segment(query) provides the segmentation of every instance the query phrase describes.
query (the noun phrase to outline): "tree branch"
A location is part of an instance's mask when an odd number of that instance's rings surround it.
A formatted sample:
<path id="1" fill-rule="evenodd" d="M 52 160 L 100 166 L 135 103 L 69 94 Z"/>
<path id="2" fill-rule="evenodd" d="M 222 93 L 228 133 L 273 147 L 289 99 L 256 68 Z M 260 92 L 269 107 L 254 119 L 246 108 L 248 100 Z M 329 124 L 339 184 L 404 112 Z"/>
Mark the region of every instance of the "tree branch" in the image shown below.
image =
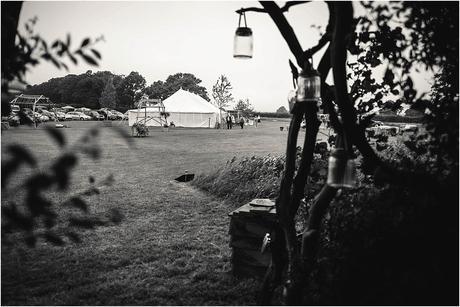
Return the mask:
<path id="1" fill-rule="evenodd" d="M 307 61 L 303 54 L 303 50 L 292 28 L 283 14 L 281 10 L 275 2 L 269 1 L 259 1 L 275 23 L 296 59 L 298 66 L 303 69 L 307 68 L 307 69 L 311 68 L 311 64 Z"/>
<path id="2" fill-rule="evenodd" d="M 324 85 L 321 90 L 323 91 L 324 90 L 326 94 L 323 97 L 323 104 L 322 106 L 325 112 L 329 113 L 329 120 L 331 125 L 336 133 L 342 130 L 342 125 L 339 120 L 338 117 L 337 112 L 336 114 L 334 103 L 333 104 L 334 91 L 332 87 L 326 83 L 324 83 Z"/>
<path id="3" fill-rule="evenodd" d="M 306 58 L 310 58 L 330 41 L 332 37 L 332 33 L 334 26 L 335 18 L 335 14 L 332 6 L 328 1 L 327 4 L 329 11 L 329 18 L 325 33 L 324 34 L 319 40 L 317 45 L 312 47 L 311 48 L 304 51 L 304 55 Z"/>
<path id="4" fill-rule="evenodd" d="M 329 114 L 329 118 L 331 125 L 336 132 L 342 130 L 341 125 L 338 119 L 337 113 L 335 111 L 333 101 L 334 97 L 334 93 L 331 87 L 326 82 L 327 77 L 331 68 L 331 59 L 330 52 L 331 46 L 329 45 L 322 57 L 318 66 L 318 71 L 320 75 L 321 79 L 321 88 L 322 106 L 323 110 Z M 330 17 L 330 21 L 328 27 L 333 24 L 332 17 Z M 329 14 L 332 16 L 332 13 Z M 330 7 L 330 11 L 332 10 Z"/>
<path id="5" fill-rule="evenodd" d="M 296 305 L 301 303 L 301 291 L 304 278 L 303 279 L 304 271 L 302 265 L 300 252 L 294 222 L 295 215 L 299 207 L 301 198 L 304 196 L 304 190 L 310 170 L 315 146 L 320 123 L 317 117 L 317 108 L 316 104 L 306 104 L 305 108 L 306 132 L 300 165 L 294 180 L 293 190 L 287 208 L 287 221 L 284 227 L 288 260 L 286 288 L 286 295 L 285 300 L 287 305 Z"/>
<path id="6" fill-rule="evenodd" d="M 289 131 L 286 152 L 286 158 L 285 167 L 281 181 L 279 196 L 276 200 L 276 210 L 280 226 L 284 235 L 285 242 L 284 246 L 277 246 L 287 252 L 288 262 L 288 272 L 297 272 L 292 266 L 292 260 L 297 253 L 298 249 L 294 223 L 293 219 L 290 216 L 291 190 L 295 168 L 297 145 L 297 140 L 301 122 L 303 118 L 304 113 L 301 107 L 296 103 L 297 108 L 293 108 L 293 117 L 291 121 Z"/>
<path id="7" fill-rule="evenodd" d="M 348 133 L 354 129 L 351 129 L 356 123 L 357 116 L 348 94 L 346 75 L 346 69 L 347 47 L 346 36 L 350 33 L 353 20 L 353 11 L 352 4 L 348 2 L 333 2 L 333 6 L 336 13 L 336 23 L 334 29 L 333 39 L 331 45 L 331 61 L 333 69 L 333 74 L 335 89 L 335 101 L 340 109 L 344 126 Z"/>
<path id="8" fill-rule="evenodd" d="M 303 4 L 311 2 L 312 1 L 287 1 L 284 6 L 280 8 L 282 12 L 286 12 L 288 11 L 290 7 L 301 4 Z M 242 8 L 236 11 L 235 12 L 239 14 L 250 11 L 253 12 L 267 13 L 266 9 L 254 7 L 250 7 L 248 8 Z"/>
<path id="9" fill-rule="evenodd" d="M 313 155 L 320 124 L 320 122 L 317 117 L 317 105 L 313 105 L 305 111 L 306 126 L 306 133 L 304 141 L 304 145 L 302 151 L 302 156 L 300 165 L 297 171 L 297 174 L 294 180 L 293 192 L 292 198 L 289 210 L 289 214 L 291 219 L 293 219 L 298 209 L 300 202 L 304 195 L 304 189 L 306 185 L 307 179 L 310 172 L 311 164 L 313 159 Z"/>
<path id="10" fill-rule="evenodd" d="M 281 225 L 286 221 L 289 215 L 287 208 L 289 207 L 290 197 L 290 193 L 293 180 L 293 176 L 295 172 L 296 152 L 297 139 L 300 126 L 303 116 L 303 112 L 295 112 L 291 121 L 289 129 L 288 139 L 286 153 L 286 158 L 285 167 L 281 181 L 280 189 L 280 193 L 276 201 L 277 216 L 278 214 L 280 221 Z"/>
<path id="11" fill-rule="evenodd" d="M 384 164 L 372 148 L 367 141 L 365 134 L 365 127 L 361 127 L 357 125 L 357 118 L 356 111 L 349 97 L 348 92 L 346 76 L 347 40 L 352 32 L 353 18 L 353 9 L 351 3 L 343 2 L 332 2 L 331 7 L 336 13 L 336 24 L 334 28 L 333 39 L 331 45 L 331 61 L 332 63 L 336 97 L 335 101 L 339 107 L 343 122 L 343 128 L 346 132 L 346 137 L 351 140 L 350 144 L 354 143 L 362 154 L 369 167 L 373 169 Z"/>
<path id="12" fill-rule="evenodd" d="M 301 252 L 304 265 L 306 278 L 307 278 L 311 271 L 312 265 L 317 253 L 318 247 L 319 230 L 322 219 L 330 203 L 336 195 L 337 189 L 326 184 L 315 198 L 309 212 L 309 216 L 307 222 L 307 226 L 302 235 L 302 239 Z"/>
<path id="13" fill-rule="evenodd" d="M 325 33 L 319 40 L 317 45 L 311 48 L 304 51 L 304 55 L 306 58 L 310 58 L 317 52 L 327 44 L 330 40 L 330 35 L 329 33 Z"/>

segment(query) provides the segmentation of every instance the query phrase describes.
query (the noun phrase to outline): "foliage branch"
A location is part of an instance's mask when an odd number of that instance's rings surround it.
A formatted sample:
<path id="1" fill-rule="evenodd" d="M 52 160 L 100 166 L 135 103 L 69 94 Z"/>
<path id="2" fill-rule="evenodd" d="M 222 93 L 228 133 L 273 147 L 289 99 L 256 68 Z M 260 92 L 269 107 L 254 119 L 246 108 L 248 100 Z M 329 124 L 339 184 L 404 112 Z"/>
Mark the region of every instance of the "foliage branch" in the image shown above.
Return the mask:
<path id="1" fill-rule="evenodd" d="M 118 209 L 112 208 L 104 215 L 91 214 L 90 209 L 89 198 L 94 195 L 99 194 L 104 188 L 113 184 L 114 180 L 112 173 L 103 179 L 98 181 L 92 176 L 88 176 L 89 186 L 81 191 L 75 192 L 67 197 L 71 184 L 72 174 L 82 155 L 97 161 L 101 156 L 101 150 L 97 140 L 99 133 L 98 129 L 91 129 L 72 145 L 68 145 L 66 137 L 58 128 L 46 128 L 46 132 L 55 142 L 60 150 L 60 154 L 47 165 L 40 165 L 32 152 L 20 145 L 13 144 L 6 147 L 7 159 L 2 159 L 2 239 L 5 244 L 16 246 L 22 238 L 28 246 L 35 246 L 38 240 L 41 239 L 55 245 L 64 245 L 67 239 L 78 244 L 81 240 L 79 234 L 80 229 L 92 229 L 96 227 L 121 222 L 122 214 Z M 12 184 L 14 176 L 24 166 L 30 167 L 32 171 L 30 175 L 18 185 Z M 62 193 L 64 201 L 53 201 L 55 193 Z M 117 129 L 122 136 L 126 138 L 124 131 Z M 25 197 L 18 198 L 18 191 Z"/>

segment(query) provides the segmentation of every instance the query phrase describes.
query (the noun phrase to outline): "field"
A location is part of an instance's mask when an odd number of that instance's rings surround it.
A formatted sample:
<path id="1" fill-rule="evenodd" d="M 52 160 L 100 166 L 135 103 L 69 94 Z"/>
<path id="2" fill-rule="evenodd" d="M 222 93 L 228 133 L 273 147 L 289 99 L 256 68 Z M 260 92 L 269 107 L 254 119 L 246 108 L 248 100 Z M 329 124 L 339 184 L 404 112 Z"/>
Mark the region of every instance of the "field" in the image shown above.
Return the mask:
<path id="1" fill-rule="evenodd" d="M 185 129 L 177 128 L 164 132 L 159 129 L 152 129 L 149 138 L 132 138 L 135 148 L 130 148 L 114 129 L 95 122 L 69 122 L 70 128 L 62 129 L 70 144 L 95 125 L 100 125 L 100 143 L 103 149 L 103 156 L 98 162 L 82 158 L 72 180 L 72 191 L 79 191 L 87 185 L 89 174 L 100 180 L 109 174 L 114 174 L 116 183 L 90 199 L 92 213 L 104 212 L 111 208 L 119 208 L 125 216 L 121 225 L 101 227 L 84 233 L 82 243 L 57 247 L 42 242 L 32 249 L 23 246 L 12 249 L 2 245 L 2 305 L 253 305 L 259 281 L 250 279 L 237 279 L 230 274 L 230 251 L 228 240 L 229 212 L 233 209 L 229 204 L 195 189 L 188 184 L 177 183 L 172 180 L 186 170 L 190 173 L 204 173 L 224 163 L 234 156 L 284 154 L 287 135 L 286 129 L 280 131 L 280 126 L 286 127 L 289 123 L 286 119 L 265 120 L 257 127 L 235 128 L 231 130 Z M 41 127 L 37 129 L 19 127 L 2 132 L 2 159 L 6 157 L 5 150 L 8 144 L 19 143 L 32 150 L 38 160 L 45 164 L 60 152 L 58 148 Z M 19 181 L 28 171 L 23 168 L 14 181 Z M 57 199 L 62 196 L 50 195 Z"/>

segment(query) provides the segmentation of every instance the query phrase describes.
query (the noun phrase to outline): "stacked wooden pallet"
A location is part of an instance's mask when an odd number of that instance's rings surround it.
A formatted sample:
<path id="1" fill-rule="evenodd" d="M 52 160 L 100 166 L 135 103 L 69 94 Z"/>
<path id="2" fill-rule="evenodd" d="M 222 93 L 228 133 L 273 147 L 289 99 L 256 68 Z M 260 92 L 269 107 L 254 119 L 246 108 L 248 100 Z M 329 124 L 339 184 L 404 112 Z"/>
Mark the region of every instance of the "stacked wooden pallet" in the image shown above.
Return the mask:
<path id="1" fill-rule="evenodd" d="M 250 202 L 237 209 L 229 214 L 231 218 L 229 234 L 230 234 L 230 246 L 232 249 L 232 270 L 234 275 L 241 276 L 262 276 L 265 272 L 270 263 L 271 257 L 270 252 L 261 253 L 262 242 L 266 234 L 271 232 L 276 222 L 276 214 L 275 203 L 268 199 L 255 199 Z"/>

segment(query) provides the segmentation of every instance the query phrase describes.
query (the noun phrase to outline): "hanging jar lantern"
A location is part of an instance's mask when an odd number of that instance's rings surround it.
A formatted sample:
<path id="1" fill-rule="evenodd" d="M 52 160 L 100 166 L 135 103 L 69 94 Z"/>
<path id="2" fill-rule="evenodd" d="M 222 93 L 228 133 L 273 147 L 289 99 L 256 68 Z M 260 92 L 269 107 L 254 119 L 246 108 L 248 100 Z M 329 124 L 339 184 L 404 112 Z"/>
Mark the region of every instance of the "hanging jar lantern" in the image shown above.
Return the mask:
<path id="1" fill-rule="evenodd" d="M 328 175 L 327 184 L 332 187 L 339 188 L 352 188 L 356 187 L 356 168 L 354 159 L 350 158 L 349 154 L 345 148 L 341 148 L 338 140 L 338 148 L 332 149 L 329 159 Z"/>
<path id="2" fill-rule="evenodd" d="M 244 11 L 239 16 L 238 28 L 236 30 L 234 40 L 234 58 L 247 59 L 252 58 L 253 52 L 253 36 L 251 28 L 247 27 L 246 19 Z M 241 26 L 241 19 L 242 15 L 244 18 L 244 27 Z"/>
<path id="3" fill-rule="evenodd" d="M 302 102 L 313 102 L 311 101 L 317 102 L 321 100 L 321 81 L 320 74 L 315 69 L 314 70 L 312 64 L 310 69 L 301 71 L 297 80 L 298 87 L 297 90 L 297 101 Z"/>

